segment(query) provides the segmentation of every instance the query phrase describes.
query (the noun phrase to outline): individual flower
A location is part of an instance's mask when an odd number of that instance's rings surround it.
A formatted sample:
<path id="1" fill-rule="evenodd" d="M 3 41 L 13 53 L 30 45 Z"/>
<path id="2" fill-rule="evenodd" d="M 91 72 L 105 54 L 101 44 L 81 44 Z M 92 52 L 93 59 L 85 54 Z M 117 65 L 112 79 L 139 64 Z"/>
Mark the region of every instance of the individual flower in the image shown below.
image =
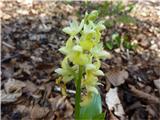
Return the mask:
<path id="1" fill-rule="evenodd" d="M 101 43 L 97 44 L 91 51 L 91 52 L 95 58 L 103 59 L 110 58 L 111 57 L 110 53 L 106 52 L 108 51 L 103 50 L 103 44 Z"/>
<path id="2" fill-rule="evenodd" d="M 54 71 L 63 77 L 62 80 L 65 84 L 66 83 L 72 80 L 75 76 L 75 68 L 74 70 L 75 66 L 72 67 L 70 66 L 69 65 L 67 56 L 62 62 L 61 67 L 63 68 L 58 68 Z"/>
<path id="3" fill-rule="evenodd" d="M 59 50 L 62 54 L 67 55 L 71 52 L 74 45 L 73 41 L 73 37 L 71 37 L 67 40 L 66 45 L 66 46 L 61 47 Z"/>
<path id="4" fill-rule="evenodd" d="M 72 36 L 74 36 L 80 32 L 83 27 L 84 23 L 84 20 L 82 20 L 82 23 L 81 21 L 80 26 L 77 21 L 75 21 L 71 22 L 69 27 L 65 27 L 63 30 L 64 32 Z"/>
<path id="5" fill-rule="evenodd" d="M 86 12 L 85 17 L 84 19 L 89 21 L 93 21 L 96 20 L 97 16 L 98 18 L 98 11 L 95 10 L 93 11 L 89 14 Z"/>

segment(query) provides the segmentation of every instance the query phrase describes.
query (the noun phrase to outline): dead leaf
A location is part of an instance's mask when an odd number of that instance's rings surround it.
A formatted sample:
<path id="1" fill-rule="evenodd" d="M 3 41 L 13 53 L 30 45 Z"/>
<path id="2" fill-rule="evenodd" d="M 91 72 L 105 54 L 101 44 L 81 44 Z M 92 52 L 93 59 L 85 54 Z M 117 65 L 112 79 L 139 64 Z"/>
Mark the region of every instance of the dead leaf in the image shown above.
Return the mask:
<path id="1" fill-rule="evenodd" d="M 156 75 L 160 77 L 160 64 L 159 66 L 155 66 L 154 69 L 154 73 L 155 71 Z"/>
<path id="2" fill-rule="evenodd" d="M 26 63 L 19 64 L 19 66 L 23 71 L 29 75 L 31 74 L 31 69 L 34 67 L 30 65 L 29 66 L 28 62 L 24 62 Z"/>
<path id="3" fill-rule="evenodd" d="M 29 112 L 29 108 L 27 106 L 23 105 L 17 105 L 16 110 L 22 113 L 25 113 Z"/>
<path id="4" fill-rule="evenodd" d="M 155 86 L 156 86 L 157 90 L 158 89 L 160 95 L 160 78 L 158 79 L 153 81 Z"/>
<path id="5" fill-rule="evenodd" d="M 25 83 L 14 79 L 9 79 L 4 85 L 5 89 L 4 87 L 5 91 L 3 89 L 2 93 L 1 98 L 2 96 L 2 102 L 3 104 L 8 103 L 15 102 L 22 94 L 22 88 L 25 87 Z"/>
<path id="6" fill-rule="evenodd" d="M 1 93 L 1 100 L 2 104 L 5 104 L 14 102 L 23 94 L 21 93 L 8 93 L 8 94 L 4 92 L 6 91 L 2 90 Z"/>
<path id="7" fill-rule="evenodd" d="M 143 119 L 149 120 L 148 116 L 144 117 L 143 117 L 145 113 L 146 115 L 146 111 L 147 112 L 145 108 L 142 107 L 138 109 L 134 112 L 133 113 L 133 114 L 130 120 L 145 120 Z"/>
<path id="8" fill-rule="evenodd" d="M 30 106 L 22 104 L 18 105 L 17 104 L 16 108 L 15 108 L 13 113 L 16 115 L 18 112 L 21 117 L 21 120 L 31 120 L 30 114 L 31 108 Z"/>
<path id="9" fill-rule="evenodd" d="M 4 14 L 3 17 L 4 20 L 8 20 L 11 19 L 11 16 L 7 14 Z"/>
<path id="10" fill-rule="evenodd" d="M 38 86 L 37 86 L 30 81 L 28 79 L 26 82 L 26 87 L 25 85 L 24 91 L 27 92 L 33 93 L 37 91 L 36 90 L 38 89 Z"/>
<path id="11" fill-rule="evenodd" d="M 73 113 L 73 108 L 69 101 L 67 100 L 65 100 L 65 103 L 67 110 L 65 113 L 64 119 L 65 118 L 66 118 L 70 117 Z"/>
<path id="12" fill-rule="evenodd" d="M 9 65 L 4 65 L 0 66 L 2 67 L 2 79 L 3 77 L 9 79 L 7 78 L 11 78 L 14 73 L 14 70 L 12 65 L 8 64 Z"/>
<path id="13" fill-rule="evenodd" d="M 19 14 L 24 15 L 28 15 L 29 13 L 30 12 L 24 9 L 18 9 L 16 12 Z"/>
<path id="14" fill-rule="evenodd" d="M 110 118 L 108 119 L 113 120 L 120 120 L 110 111 L 109 110 Z"/>
<path id="15" fill-rule="evenodd" d="M 69 101 L 66 99 L 66 96 L 61 97 L 63 96 L 58 96 L 54 98 L 50 98 L 49 100 L 52 106 L 52 110 L 55 111 L 58 118 L 58 120 L 61 119 L 63 120 L 64 119 L 70 118 L 72 116 L 73 112 L 73 108 Z"/>
<path id="16" fill-rule="evenodd" d="M 117 89 L 117 88 L 112 89 L 112 87 L 106 95 L 106 104 L 107 104 L 110 111 L 113 111 L 114 109 L 114 114 L 120 117 L 121 119 L 119 120 L 124 120 L 125 118 L 124 117 L 125 113 L 122 105 L 118 96 Z"/>
<path id="17" fill-rule="evenodd" d="M 63 103 L 65 98 L 67 98 L 65 96 L 61 97 L 60 95 L 58 96 L 57 96 L 54 98 L 50 98 L 49 100 L 51 104 L 53 112 L 54 111 L 55 111 L 59 108 L 59 104 L 60 106 L 62 102 Z"/>
<path id="18" fill-rule="evenodd" d="M 121 71 L 116 69 L 114 69 L 106 73 L 107 78 L 110 82 L 112 85 L 117 86 L 118 86 L 124 83 L 126 81 L 124 80 L 128 78 L 128 72 L 124 70 Z"/>
<path id="19" fill-rule="evenodd" d="M 5 90 L 7 93 L 11 93 L 12 92 L 16 93 L 22 89 L 22 88 L 26 86 L 24 82 L 13 79 L 10 79 L 5 83 L 4 87 L 5 85 Z"/>
<path id="20" fill-rule="evenodd" d="M 31 113 L 31 118 L 34 120 L 38 119 L 42 119 L 44 117 L 49 113 L 49 109 L 46 107 L 40 107 L 39 105 L 35 105 L 32 110 Z"/>

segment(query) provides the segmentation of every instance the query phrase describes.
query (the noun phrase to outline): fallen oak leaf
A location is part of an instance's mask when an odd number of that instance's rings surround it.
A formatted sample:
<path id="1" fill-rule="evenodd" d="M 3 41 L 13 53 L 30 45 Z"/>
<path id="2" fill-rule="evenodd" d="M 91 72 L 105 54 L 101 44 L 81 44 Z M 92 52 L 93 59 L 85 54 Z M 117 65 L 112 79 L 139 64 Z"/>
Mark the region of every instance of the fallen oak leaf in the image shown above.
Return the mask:
<path id="1" fill-rule="evenodd" d="M 14 92 L 15 93 L 19 91 L 24 87 L 27 85 L 23 82 L 18 80 L 12 79 L 10 79 L 4 84 L 5 90 L 8 94 L 9 93 Z"/>
<path id="2" fill-rule="evenodd" d="M 67 110 L 65 113 L 64 119 L 65 118 L 66 118 L 70 117 L 73 113 L 73 108 L 71 104 L 70 104 L 68 100 L 65 100 L 65 103 Z"/>
<path id="3" fill-rule="evenodd" d="M 160 78 L 158 79 L 153 81 L 155 86 L 158 90 L 159 92 L 159 96 L 160 94 Z"/>
<path id="4" fill-rule="evenodd" d="M 109 112 L 110 117 L 109 120 L 119 120 L 110 110 Z"/>
<path id="5" fill-rule="evenodd" d="M 4 89 L 1 93 L 1 99 L 3 104 L 7 103 L 11 103 L 16 101 L 22 94 L 22 88 L 26 86 L 25 83 L 14 79 L 9 79 L 4 85 Z"/>
<path id="6" fill-rule="evenodd" d="M 114 114 L 121 118 L 121 120 L 124 120 L 125 118 L 125 113 L 122 105 L 120 100 L 118 96 L 117 88 L 113 88 L 113 90 L 111 87 L 110 89 L 106 95 L 106 104 L 107 104 L 110 111 L 114 111 Z"/>
<path id="7" fill-rule="evenodd" d="M 19 64 L 19 66 L 22 70 L 23 71 L 29 75 L 31 74 L 31 69 L 34 67 L 30 65 L 26 62 L 25 63 Z"/>
<path id="8" fill-rule="evenodd" d="M 59 96 L 61 95 L 57 96 L 54 98 L 50 98 L 49 101 L 51 103 L 52 109 L 55 113 L 57 116 L 57 118 L 58 120 L 61 119 L 59 120 L 63 119 L 61 120 L 66 119 L 70 119 L 68 118 L 72 117 L 73 112 L 73 108 L 69 101 L 66 99 L 66 96 Z"/>
<path id="9" fill-rule="evenodd" d="M 49 108 L 45 107 L 42 107 L 38 105 L 35 105 L 31 111 L 31 118 L 32 120 L 41 119 L 45 117 L 49 112 Z"/>
<path id="10" fill-rule="evenodd" d="M 12 103 L 16 101 L 17 101 L 17 99 L 23 94 L 21 93 L 10 93 L 8 94 L 4 92 L 6 91 L 2 90 L 1 93 L 1 103 L 3 104 Z"/>
<path id="11" fill-rule="evenodd" d="M 128 72 L 124 70 L 121 71 L 117 69 L 112 69 L 114 70 L 110 70 L 110 71 L 106 73 L 106 76 L 110 83 L 114 86 L 118 86 L 124 83 L 126 81 L 124 80 L 128 78 Z"/>

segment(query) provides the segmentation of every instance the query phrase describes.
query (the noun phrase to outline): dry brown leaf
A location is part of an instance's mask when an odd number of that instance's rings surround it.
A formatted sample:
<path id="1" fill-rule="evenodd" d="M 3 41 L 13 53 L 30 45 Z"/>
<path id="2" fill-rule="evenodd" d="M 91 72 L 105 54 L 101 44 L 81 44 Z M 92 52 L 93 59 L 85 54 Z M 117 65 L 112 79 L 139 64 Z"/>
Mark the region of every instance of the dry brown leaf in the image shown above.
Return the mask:
<path id="1" fill-rule="evenodd" d="M 8 103 L 15 102 L 22 94 L 22 88 L 25 87 L 25 83 L 14 79 L 9 79 L 4 85 L 5 89 L 4 87 L 5 91 L 3 90 L 1 95 L 1 99 L 3 104 Z"/>
<path id="2" fill-rule="evenodd" d="M 35 105 L 31 111 L 31 116 L 32 120 L 41 119 L 46 116 L 49 112 L 49 109 L 46 107 L 40 107 L 39 105 Z"/>
<path id="3" fill-rule="evenodd" d="M 12 77 L 13 73 L 14 75 L 14 70 L 12 65 L 10 64 L 6 64 L 8 65 L 3 65 L 1 66 L 2 72 L 2 77 L 7 78 L 7 79 Z"/>
<path id="4" fill-rule="evenodd" d="M 2 104 L 11 103 L 16 101 L 22 94 L 23 93 L 10 93 L 12 94 L 8 93 L 5 93 L 3 89 L 1 92 L 1 100 Z"/>
<path id="5" fill-rule="evenodd" d="M 23 105 L 17 105 L 16 110 L 22 113 L 25 113 L 29 112 L 29 108 L 27 106 Z"/>
<path id="6" fill-rule="evenodd" d="M 66 118 L 70 117 L 73 113 L 73 108 L 69 101 L 67 99 L 65 102 L 67 110 L 65 113 L 64 119 L 65 118 Z"/>
<path id="7" fill-rule="evenodd" d="M 59 104 L 60 106 L 64 101 L 66 97 L 65 96 L 61 97 L 60 95 L 58 96 L 57 96 L 54 98 L 50 98 L 49 100 L 52 106 L 52 110 L 55 111 L 59 108 Z"/>
<path id="8" fill-rule="evenodd" d="M 110 111 L 110 120 L 119 120 L 114 114 Z"/>
<path id="9" fill-rule="evenodd" d="M 34 67 L 30 65 L 26 62 L 25 63 L 19 64 L 19 67 L 26 73 L 30 75 L 31 73 L 31 69 Z"/>
<path id="10" fill-rule="evenodd" d="M 56 112 L 54 113 L 58 116 L 57 117 L 58 120 L 61 119 L 63 120 L 64 119 L 70 118 L 72 116 L 73 112 L 73 108 L 69 101 L 66 99 L 66 96 L 61 97 L 63 96 L 58 96 L 54 98 L 50 98 L 49 100 L 52 106 L 52 110 Z"/>
<path id="11" fill-rule="evenodd" d="M 158 79 L 153 81 L 155 86 L 156 86 L 157 90 L 158 89 L 160 95 L 160 78 Z"/>
<path id="12" fill-rule="evenodd" d="M 26 87 L 24 89 L 25 92 L 29 92 L 33 93 L 36 92 L 36 91 L 38 88 L 35 84 L 28 80 L 26 82 Z"/>
<path id="13" fill-rule="evenodd" d="M 124 83 L 126 81 L 124 80 L 128 78 L 128 72 L 124 70 L 121 71 L 116 69 L 112 69 L 114 70 L 110 70 L 110 71 L 106 73 L 107 80 L 108 79 L 113 86 L 118 86 Z"/>
<path id="14" fill-rule="evenodd" d="M 5 89 L 7 93 L 15 92 L 15 93 L 19 91 L 24 87 L 27 85 L 24 83 L 24 82 L 13 79 L 9 79 L 5 84 L 4 87 L 5 85 Z"/>
<path id="15" fill-rule="evenodd" d="M 154 73 L 155 71 L 156 75 L 160 77 L 160 64 L 159 66 L 155 66 L 154 69 Z"/>

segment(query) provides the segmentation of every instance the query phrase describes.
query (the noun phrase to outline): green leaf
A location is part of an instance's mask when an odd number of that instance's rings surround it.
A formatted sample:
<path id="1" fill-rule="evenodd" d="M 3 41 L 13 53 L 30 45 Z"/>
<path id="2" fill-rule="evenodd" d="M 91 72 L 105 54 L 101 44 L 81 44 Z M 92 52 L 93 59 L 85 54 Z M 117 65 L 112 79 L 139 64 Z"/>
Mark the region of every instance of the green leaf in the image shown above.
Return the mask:
<path id="1" fill-rule="evenodd" d="M 110 50 L 114 49 L 113 48 L 113 43 L 110 41 L 108 41 L 105 45 L 106 48 Z"/>
<path id="2" fill-rule="evenodd" d="M 99 114 L 92 119 L 94 120 L 105 120 L 105 113 L 100 113 L 102 114 Z"/>
<path id="3" fill-rule="evenodd" d="M 116 47 L 116 48 L 120 46 L 121 42 L 121 37 L 118 33 L 114 33 L 112 36 L 112 40 L 114 48 Z"/>
<path id="4" fill-rule="evenodd" d="M 113 33 L 115 34 L 112 34 L 112 39 L 115 40 L 121 36 L 117 33 Z"/>
<path id="5" fill-rule="evenodd" d="M 97 119 L 93 119 L 95 118 L 101 114 L 102 112 L 102 107 L 101 98 L 100 94 L 97 94 L 93 93 L 93 96 L 91 101 L 89 105 L 82 107 L 81 106 L 80 115 L 80 120 L 99 120 Z"/>
<path id="6" fill-rule="evenodd" d="M 127 10 L 125 11 L 130 12 L 131 12 L 135 6 L 135 3 L 134 3 L 127 5 Z"/>
<path id="7" fill-rule="evenodd" d="M 105 29 L 104 22 L 106 21 L 101 21 L 97 23 L 96 28 L 98 30 L 104 30 Z"/>
<path id="8" fill-rule="evenodd" d="M 109 53 L 108 52 L 103 50 L 103 44 L 101 43 L 97 44 L 91 51 L 91 52 L 95 58 L 106 59 L 108 56 L 109 58 Z"/>
<path id="9" fill-rule="evenodd" d="M 122 23 L 126 24 L 135 23 L 136 22 L 134 18 L 128 15 L 122 15 L 120 16 L 119 16 L 115 19 L 118 23 Z"/>
<path id="10" fill-rule="evenodd" d="M 116 7 L 117 9 L 117 11 L 122 11 L 122 13 L 125 9 L 125 5 L 120 1 L 121 2 L 118 2 Z"/>
<path id="11" fill-rule="evenodd" d="M 124 47 L 127 49 L 131 49 L 132 47 L 130 43 L 126 41 L 125 43 L 124 41 Z"/>
<path id="12" fill-rule="evenodd" d="M 98 11 L 96 10 L 92 11 L 88 16 L 88 20 L 90 20 L 94 21 L 98 16 Z"/>
<path id="13" fill-rule="evenodd" d="M 115 25 L 114 20 L 113 19 L 109 19 L 105 21 L 106 28 L 107 27 L 113 27 L 111 26 Z"/>

